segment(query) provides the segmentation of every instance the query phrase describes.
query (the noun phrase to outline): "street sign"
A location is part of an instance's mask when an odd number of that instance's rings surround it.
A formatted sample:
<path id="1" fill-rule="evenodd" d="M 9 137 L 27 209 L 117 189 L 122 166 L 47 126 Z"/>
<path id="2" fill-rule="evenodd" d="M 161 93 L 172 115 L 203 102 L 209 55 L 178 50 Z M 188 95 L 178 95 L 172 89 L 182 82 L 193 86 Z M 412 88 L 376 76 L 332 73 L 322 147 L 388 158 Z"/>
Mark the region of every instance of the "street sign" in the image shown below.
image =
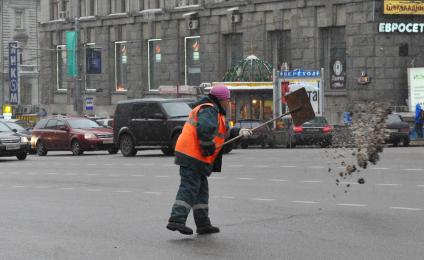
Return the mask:
<path id="1" fill-rule="evenodd" d="M 9 45 L 9 79 L 10 83 L 9 90 L 9 103 L 12 104 L 19 104 L 19 69 L 18 56 L 18 42 L 10 42 Z"/>
<path id="2" fill-rule="evenodd" d="M 92 111 L 94 108 L 94 98 L 92 97 L 86 97 L 85 100 L 85 110 L 90 111 Z"/>

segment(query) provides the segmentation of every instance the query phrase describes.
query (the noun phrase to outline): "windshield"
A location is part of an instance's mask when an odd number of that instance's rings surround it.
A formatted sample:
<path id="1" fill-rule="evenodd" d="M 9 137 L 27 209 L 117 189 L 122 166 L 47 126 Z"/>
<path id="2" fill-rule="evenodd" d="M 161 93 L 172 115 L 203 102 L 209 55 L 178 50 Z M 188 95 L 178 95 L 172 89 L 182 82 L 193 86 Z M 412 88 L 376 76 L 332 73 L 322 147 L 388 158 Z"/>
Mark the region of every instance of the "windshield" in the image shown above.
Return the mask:
<path id="1" fill-rule="evenodd" d="M 2 123 L 0 123 L 0 132 L 12 132 L 12 130 L 4 124 Z"/>
<path id="2" fill-rule="evenodd" d="M 7 127 L 8 125 L 11 129 L 15 129 L 19 131 L 26 131 L 26 129 L 20 125 L 12 122 L 5 122 L 6 125 L 7 123 Z"/>
<path id="3" fill-rule="evenodd" d="M 170 117 L 188 117 L 189 112 L 190 114 L 191 109 L 187 103 L 183 102 L 168 102 L 162 104 L 164 109 L 166 112 Z"/>
<path id="4" fill-rule="evenodd" d="M 388 115 L 387 124 L 399 123 L 403 122 L 402 121 L 399 115 L 390 114 Z"/>
<path id="5" fill-rule="evenodd" d="M 91 128 L 97 128 L 102 127 L 97 123 L 91 120 L 87 119 L 70 119 L 72 120 L 68 120 L 68 122 L 71 128 Z"/>
<path id="6" fill-rule="evenodd" d="M 323 117 L 315 117 L 315 118 L 305 123 L 306 124 L 328 124 L 326 119 Z"/>

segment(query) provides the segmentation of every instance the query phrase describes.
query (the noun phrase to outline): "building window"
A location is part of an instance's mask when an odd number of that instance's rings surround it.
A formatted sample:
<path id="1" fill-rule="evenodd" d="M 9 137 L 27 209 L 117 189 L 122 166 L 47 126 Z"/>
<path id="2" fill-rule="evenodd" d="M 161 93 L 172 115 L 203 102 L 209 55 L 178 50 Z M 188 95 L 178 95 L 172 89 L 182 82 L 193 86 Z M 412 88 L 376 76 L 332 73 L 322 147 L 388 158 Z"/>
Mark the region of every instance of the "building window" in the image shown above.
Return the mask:
<path id="1" fill-rule="evenodd" d="M 162 66 L 163 62 L 161 44 L 162 44 L 161 39 L 151 39 L 149 40 L 148 41 L 148 79 L 149 91 L 156 91 L 159 89 L 160 83 L 160 67 Z"/>
<path id="2" fill-rule="evenodd" d="M 66 91 L 68 88 L 68 83 L 66 80 L 67 66 L 66 68 L 67 62 L 67 58 L 66 45 L 58 45 L 56 50 L 57 54 L 57 75 L 56 79 L 57 85 L 57 90 Z"/>
<path id="3" fill-rule="evenodd" d="M 226 71 L 227 71 L 243 59 L 243 55 L 242 34 L 229 34 L 224 36 L 224 47 L 225 51 L 224 52 L 226 55 Z"/>
<path id="4" fill-rule="evenodd" d="M 125 13 L 129 11 L 129 0 L 109 0 L 110 12 L 111 14 L 118 13 Z"/>
<path id="5" fill-rule="evenodd" d="M 115 42 L 115 88 L 117 92 L 126 91 L 127 91 L 128 73 L 128 45 L 126 41 L 118 41 L 120 42 Z"/>
<path id="6" fill-rule="evenodd" d="M 139 0 L 140 10 L 155 9 L 160 9 L 162 8 L 161 4 L 161 0 Z"/>
<path id="7" fill-rule="evenodd" d="M 80 0 L 80 16 L 82 17 L 91 16 L 95 16 L 97 13 L 97 0 Z"/>
<path id="8" fill-rule="evenodd" d="M 59 17 L 59 0 L 50 0 L 50 20 L 57 20 Z"/>
<path id="9" fill-rule="evenodd" d="M 330 28 L 325 28 L 321 30 L 322 49 L 321 54 L 322 58 L 322 62 L 321 66 L 327 69 L 331 73 L 327 73 L 326 82 L 329 82 L 330 89 L 337 90 L 342 90 L 346 89 L 346 48 L 345 27 L 332 27 Z"/>
<path id="10" fill-rule="evenodd" d="M 181 7 L 188 6 L 199 5 L 200 0 L 176 0 L 176 7 Z"/>
<path id="11" fill-rule="evenodd" d="M 285 30 L 283 31 L 276 31 L 270 32 L 270 38 L 271 40 L 270 45 L 270 49 L 268 57 L 269 61 L 272 61 L 272 65 L 279 70 L 283 64 L 286 63 L 290 69 L 291 63 L 291 30 Z"/>
<path id="12" fill-rule="evenodd" d="M 20 29 L 24 29 L 24 10 L 16 10 L 15 13 L 15 29 L 20 30 Z"/>
<path id="13" fill-rule="evenodd" d="M 95 43 L 86 43 L 85 46 L 85 50 L 84 54 L 85 56 L 84 60 L 85 60 L 84 64 L 85 68 L 85 74 L 84 72 L 85 78 L 85 89 L 88 90 L 96 90 L 96 84 L 95 80 L 92 79 L 91 74 L 89 74 L 88 63 L 89 59 L 88 58 L 89 49 L 95 49 L 96 45 Z"/>
<path id="14" fill-rule="evenodd" d="M 200 60 L 200 36 L 194 36 L 192 37 L 186 37 L 185 40 L 185 85 L 195 86 L 199 86 L 201 82 L 200 75 L 201 71 Z"/>

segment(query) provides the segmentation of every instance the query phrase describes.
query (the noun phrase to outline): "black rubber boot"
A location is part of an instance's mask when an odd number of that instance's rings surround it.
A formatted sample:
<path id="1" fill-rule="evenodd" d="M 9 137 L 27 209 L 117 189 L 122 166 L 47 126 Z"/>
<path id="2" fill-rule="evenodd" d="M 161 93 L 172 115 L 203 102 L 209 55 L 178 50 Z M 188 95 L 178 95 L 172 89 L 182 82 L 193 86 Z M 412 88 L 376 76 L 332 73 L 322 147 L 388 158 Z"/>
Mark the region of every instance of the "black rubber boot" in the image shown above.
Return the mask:
<path id="1" fill-rule="evenodd" d="M 187 235 L 191 235 L 193 234 L 193 230 L 185 225 L 186 224 L 174 222 L 169 222 L 167 226 L 166 225 L 167 229 L 168 229 L 172 231 L 178 231 L 182 234 Z"/>
<path id="2" fill-rule="evenodd" d="M 206 225 L 208 226 L 202 226 L 197 228 L 196 232 L 201 235 L 204 234 L 208 234 L 219 233 L 220 231 L 221 230 L 217 227 L 210 225 Z"/>

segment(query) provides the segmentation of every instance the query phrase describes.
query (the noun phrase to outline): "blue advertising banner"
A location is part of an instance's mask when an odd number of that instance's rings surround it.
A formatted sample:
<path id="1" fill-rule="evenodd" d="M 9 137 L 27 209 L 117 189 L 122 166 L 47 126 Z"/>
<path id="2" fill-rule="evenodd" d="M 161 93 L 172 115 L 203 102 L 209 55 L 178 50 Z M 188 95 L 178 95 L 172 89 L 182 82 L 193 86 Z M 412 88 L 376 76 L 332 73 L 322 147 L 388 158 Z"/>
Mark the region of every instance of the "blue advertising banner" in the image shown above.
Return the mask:
<path id="1" fill-rule="evenodd" d="M 89 74 L 101 74 L 101 49 L 91 48 L 87 48 L 86 51 L 86 73 Z"/>
<path id="2" fill-rule="evenodd" d="M 9 45 L 9 78 L 10 82 L 9 93 L 9 103 L 12 104 L 19 104 L 19 75 L 18 66 L 19 68 L 18 61 L 18 42 L 10 42 Z"/>
<path id="3" fill-rule="evenodd" d="M 297 70 L 281 71 L 280 73 L 280 77 L 283 78 L 317 78 L 321 77 L 321 71 L 319 70 L 305 70 L 299 69 L 301 70 Z"/>

